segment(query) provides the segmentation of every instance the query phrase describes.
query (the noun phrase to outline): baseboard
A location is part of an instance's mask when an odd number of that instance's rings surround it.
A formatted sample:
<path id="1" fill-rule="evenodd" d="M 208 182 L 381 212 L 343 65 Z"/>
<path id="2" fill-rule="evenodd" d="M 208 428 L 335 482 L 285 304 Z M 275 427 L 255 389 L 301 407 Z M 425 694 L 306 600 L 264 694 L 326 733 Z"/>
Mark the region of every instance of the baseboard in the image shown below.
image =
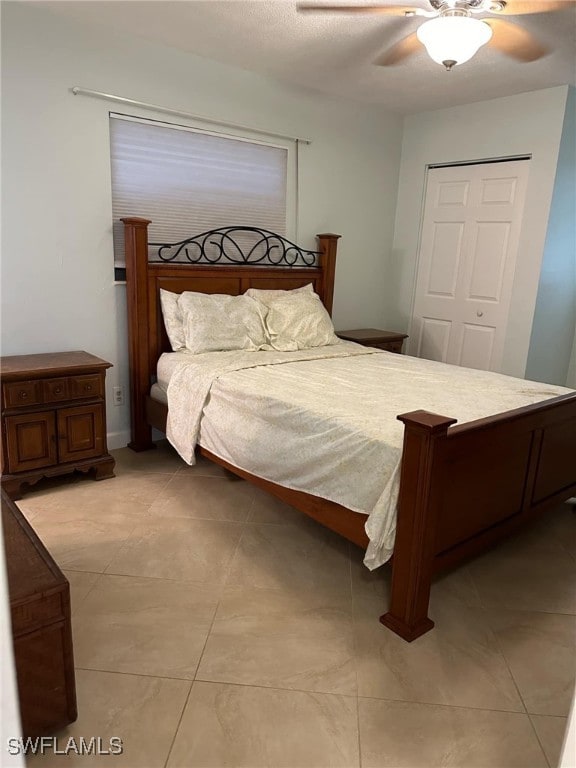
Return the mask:
<path id="1" fill-rule="evenodd" d="M 130 432 L 127 430 L 124 431 L 110 432 L 107 435 L 107 445 L 109 450 L 113 450 L 121 448 L 126 447 L 130 439 Z"/>

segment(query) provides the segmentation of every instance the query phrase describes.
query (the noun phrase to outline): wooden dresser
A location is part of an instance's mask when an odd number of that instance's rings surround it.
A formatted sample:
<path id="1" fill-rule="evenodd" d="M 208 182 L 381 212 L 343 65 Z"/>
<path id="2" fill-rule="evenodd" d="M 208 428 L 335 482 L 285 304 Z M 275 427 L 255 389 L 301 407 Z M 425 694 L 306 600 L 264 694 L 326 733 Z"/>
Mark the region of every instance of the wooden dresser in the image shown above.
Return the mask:
<path id="1" fill-rule="evenodd" d="M 1 493 L 2 519 L 16 671 L 23 735 L 35 736 L 53 733 L 76 719 L 77 715 L 71 627 L 69 583 L 17 507 L 2 489 Z"/>
<path id="2" fill-rule="evenodd" d="M 342 339 L 355 342 L 366 346 L 373 347 L 396 353 L 401 353 L 404 340 L 409 336 L 406 334 L 369 328 L 367 329 L 362 329 L 338 331 L 337 336 Z"/>
<path id="3" fill-rule="evenodd" d="M 20 499 L 23 484 L 33 484 L 43 477 L 65 474 L 78 470 L 86 472 L 91 470 L 97 480 L 113 477 L 114 460 L 106 449 L 105 374 L 111 364 L 95 356 L 82 351 L 68 352 L 4 357 L 0 358 L 0 368 L 2 383 L 1 426 L 2 486 L 13 499 Z"/>

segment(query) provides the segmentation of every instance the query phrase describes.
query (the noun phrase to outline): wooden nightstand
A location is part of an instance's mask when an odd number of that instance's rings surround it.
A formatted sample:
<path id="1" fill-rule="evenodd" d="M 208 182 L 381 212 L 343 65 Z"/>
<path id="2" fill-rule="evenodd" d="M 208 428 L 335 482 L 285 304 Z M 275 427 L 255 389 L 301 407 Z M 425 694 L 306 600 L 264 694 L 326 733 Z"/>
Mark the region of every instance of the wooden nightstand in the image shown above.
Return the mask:
<path id="1" fill-rule="evenodd" d="M 85 472 L 91 470 L 97 480 L 114 477 L 114 460 L 106 448 L 105 375 L 111 364 L 85 351 L 0 357 L 2 399 L 1 410 L 2 442 L 2 472 L 1 485 L 13 500 L 21 497 L 22 485 L 35 483 L 43 477 L 67 474 L 77 470 Z"/>
<path id="2" fill-rule="evenodd" d="M 338 331 L 336 335 L 342 339 L 355 342 L 366 346 L 373 347 L 396 353 L 401 353 L 404 340 L 409 336 L 406 334 L 392 332 L 368 328 L 370 329 L 362 329 Z"/>

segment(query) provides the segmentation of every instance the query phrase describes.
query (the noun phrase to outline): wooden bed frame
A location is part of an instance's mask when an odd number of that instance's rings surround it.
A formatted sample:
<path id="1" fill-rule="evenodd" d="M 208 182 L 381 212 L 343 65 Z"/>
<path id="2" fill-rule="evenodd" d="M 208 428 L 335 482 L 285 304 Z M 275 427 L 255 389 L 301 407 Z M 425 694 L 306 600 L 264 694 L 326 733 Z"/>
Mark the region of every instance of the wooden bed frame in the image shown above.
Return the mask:
<path id="1" fill-rule="evenodd" d="M 528 519 L 576 495 L 576 392 L 458 426 L 455 419 L 420 410 L 398 416 L 405 426 L 390 605 L 381 622 L 409 642 L 430 630 L 435 624 L 427 615 L 432 576 L 482 551 L 523 525 Z M 269 289 L 291 289 L 311 282 L 327 309 L 331 313 L 338 234 L 318 234 L 320 257 L 317 267 L 287 267 L 243 265 L 209 265 L 149 262 L 148 219 L 125 218 L 131 409 L 131 448 L 137 451 L 153 448 L 151 427 L 166 431 L 167 406 L 149 397 L 160 353 L 170 350 L 161 315 L 159 288 L 180 292 L 187 290 L 238 295 L 250 287 Z M 283 500 L 358 545 L 366 549 L 365 516 L 310 494 L 291 490 L 242 471 L 200 447 L 200 453 Z"/>

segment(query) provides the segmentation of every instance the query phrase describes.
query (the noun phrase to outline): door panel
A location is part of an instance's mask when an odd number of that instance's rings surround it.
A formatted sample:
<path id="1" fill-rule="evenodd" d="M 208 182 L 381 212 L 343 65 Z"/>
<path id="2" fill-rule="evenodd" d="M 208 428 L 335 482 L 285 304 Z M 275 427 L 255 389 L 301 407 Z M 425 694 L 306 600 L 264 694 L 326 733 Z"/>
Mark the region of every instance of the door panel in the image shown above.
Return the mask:
<path id="1" fill-rule="evenodd" d="M 529 161 L 516 161 L 430 169 L 424 209 L 409 354 L 469 367 L 498 371 L 501 367 L 517 255 L 529 166 Z"/>
<path id="2" fill-rule="evenodd" d="M 421 330 L 419 335 L 418 356 L 437 361 L 444 361 L 446 357 L 450 338 L 451 326 L 451 322 L 430 318 L 422 318 Z"/>
<path id="3" fill-rule="evenodd" d="M 511 204 L 514 202 L 517 185 L 517 179 L 501 177 L 492 179 L 483 179 L 481 183 L 481 204 Z"/>
<path id="4" fill-rule="evenodd" d="M 434 231 L 429 273 L 427 295 L 433 295 L 455 297 L 457 279 L 460 265 L 463 231 L 463 224 L 459 223 L 438 223 Z"/>
<path id="5" fill-rule="evenodd" d="M 472 270 L 467 298 L 472 300 L 499 302 L 501 297 L 504 274 L 508 249 L 510 225 L 506 222 L 480 222 L 477 226 L 474 248 L 471 260 Z"/>
<path id="6" fill-rule="evenodd" d="M 460 345 L 460 350 L 457 364 L 464 367 L 469 367 L 480 368 L 488 370 L 494 345 L 495 329 L 490 327 L 470 324 L 464 324 L 462 331 Z"/>
<path id="7" fill-rule="evenodd" d="M 57 454 L 54 412 L 39 412 L 41 413 L 26 414 L 6 417 L 6 428 L 8 463 L 9 472 L 17 472 L 36 469 L 53 465 L 57 463 Z"/>
<path id="8" fill-rule="evenodd" d="M 75 461 L 100 455 L 103 449 L 102 443 L 103 427 L 103 405 L 94 405 L 62 409 L 58 413 L 59 462 Z"/>
<path id="9" fill-rule="evenodd" d="M 452 206 L 455 205 L 466 206 L 467 202 L 470 185 L 468 181 L 453 182 L 440 182 L 438 185 L 437 206 L 442 206 L 448 205 Z"/>

